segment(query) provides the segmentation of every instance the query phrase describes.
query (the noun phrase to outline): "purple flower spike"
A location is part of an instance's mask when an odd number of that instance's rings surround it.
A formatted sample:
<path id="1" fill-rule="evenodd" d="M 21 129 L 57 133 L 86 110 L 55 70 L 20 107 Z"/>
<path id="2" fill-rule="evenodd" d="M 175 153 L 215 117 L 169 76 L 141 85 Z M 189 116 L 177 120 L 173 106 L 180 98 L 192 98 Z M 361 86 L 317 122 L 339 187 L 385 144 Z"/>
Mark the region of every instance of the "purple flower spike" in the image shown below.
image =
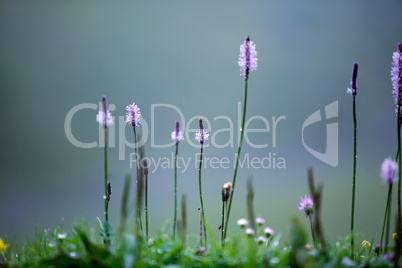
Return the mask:
<path id="1" fill-rule="evenodd" d="M 398 168 L 397 163 L 390 158 L 386 158 L 383 162 L 381 168 L 381 178 L 382 178 L 384 183 L 392 184 L 393 183 L 397 181 L 397 177 L 396 175 L 398 172 Z"/>
<path id="2" fill-rule="evenodd" d="M 395 102 L 396 105 L 401 104 L 402 100 L 402 44 L 398 42 L 398 47 L 397 51 L 393 53 L 392 60 L 393 60 L 392 64 L 391 73 L 391 77 L 392 85 L 394 90 L 392 92 L 394 96 Z"/>
<path id="3" fill-rule="evenodd" d="M 183 137 L 181 130 L 180 132 L 180 124 L 178 120 L 176 121 L 175 132 L 174 130 L 171 134 L 171 138 L 173 142 L 174 141 L 177 143 L 184 138 Z"/>
<path id="4" fill-rule="evenodd" d="M 202 120 L 200 117 L 199 122 L 199 131 L 196 132 L 196 134 L 195 138 L 198 142 L 203 143 L 208 139 L 209 135 L 206 131 L 204 131 Z"/>
<path id="5" fill-rule="evenodd" d="M 355 61 L 354 66 L 351 80 L 350 81 L 350 88 L 347 89 L 347 92 L 353 95 L 356 95 L 357 83 L 358 65 L 357 61 L 356 63 Z"/>
<path id="6" fill-rule="evenodd" d="M 126 109 L 127 110 L 126 117 L 126 122 L 132 125 L 133 126 L 138 126 L 139 120 L 140 122 L 141 114 L 140 110 L 134 102 L 133 104 L 127 106 Z"/>
<path id="7" fill-rule="evenodd" d="M 111 115 L 110 111 L 107 110 L 106 97 L 104 96 L 102 96 L 102 103 L 101 108 L 97 115 L 96 116 L 96 121 L 101 125 L 106 128 L 114 123 L 113 118 Z"/>
<path id="8" fill-rule="evenodd" d="M 249 36 L 246 36 L 244 43 L 240 46 L 240 53 L 239 57 L 238 64 L 240 67 L 241 75 L 244 75 L 245 80 L 248 80 L 249 72 L 255 70 L 257 70 L 258 65 L 257 62 L 258 61 L 257 56 L 257 52 L 255 46 L 255 45 L 252 40 L 251 42 Z"/>
<path id="9" fill-rule="evenodd" d="M 304 212 L 306 217 L 308 217 L 313 211 L 313 201 L 311 197 L 306 195 L 305 194 L 305 198 L 301 197 L 301 200 L 298 207 L 299 210 Z"/>

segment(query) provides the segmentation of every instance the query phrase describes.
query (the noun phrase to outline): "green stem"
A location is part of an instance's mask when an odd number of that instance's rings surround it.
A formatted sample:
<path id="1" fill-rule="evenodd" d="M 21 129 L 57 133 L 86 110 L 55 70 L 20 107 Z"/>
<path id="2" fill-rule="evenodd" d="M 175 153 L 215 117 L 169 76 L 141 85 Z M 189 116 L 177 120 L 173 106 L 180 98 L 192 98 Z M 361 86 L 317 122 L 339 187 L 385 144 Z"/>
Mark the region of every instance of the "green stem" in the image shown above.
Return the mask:
<path id="1" fill-rule="evenodd" d="M 309 216 L 310 224 L 311 232 L 315 248 L 316 246 L 317 248 L 317 246 L 314 233 L 313 226 L 312 218 L 312 214 L 310 211 Z"/>
<path id="2" fill-rule="evenodd" d="M 390 183 L 389 188 L 386 211 L 384 217 L 384 225 L 385 223 L 385 217 L 387 217 L 387 221 L 386 236 L 384 250 L 385 254 L 388 250 L 389 232 L 390 228 L 391 214 L 391 207 L 392 201 L 391 203 L 392 197 L 392 188 L 393 184 L 391 184 Z M 382 242 L 383 240 L 384 226 L 383 227 L 381 239 L 381 245 L 380 243 L 381 249 L 383 245 Z"/>
<path id="3" fill-rule="evenodd" d="M 238 151 L 236 159 L 236 163 L 233 180 L 232 185 L 232 189 L 229 200 L 229 205 L 227 211 L 225 227 L 225 233 L 224 238 L 226 238 L 228 227 L 229 219 L 231 208 L 231 204 L 232 204 L 235 187 L 235 185 L 237 174 L 239 160 L 241 151 L 242 143 L 244 132 L 245 119 L 246 115 L 247 97 L 247 89 L 248 85 L 247 82 L 248 80 L 246 78 L 245 83 L 245 90 L 244 101 L 243 114 L 242 123 L 241 134 L 239 144 Z"/>
<path id="4" fill-rule="evenodd" d="M 134 124 L 133 126 L 134 135 L 135 145 L 135 153 L 136 171 L 136 178 L 137 196 L 137 220 L 138 224 L 137 229 L 141 230 L 142 233 L 142 227 L 141 212 L 140 205 L 141 207 L 140 193 L 139 176 L 139 168 L 138 157 L 137 148 L 136 129 Z"/>
<path id="5" fill-rule="evenodd" d="M 225 205 L 225 201 L 223 201 L 222 206 L 222 216 L 221 214 L 222 219 L 221 228 L 221 247 L 225 246 L 224 245 L 224 221 Z"/>
<path id="6" fill-rule="evenodd" d="M 104 153 L 104 161 L 105 175 L 104 182 L 105 192 L 104 196 L 105 208 L 104 215 L 105 213 L 105 221 L 108 221 L 108 202 L 107 197 L 108 193 L 107 180 L 107 129 L 105 124 L 104 129 L 104 135 L 105 139 L 104 144 L 105 142 Z"/>
<path id="7" fill-rule="evenodd" d="M 201 207 L 202 223 L 204 231 L 205 246 L 207 246 L 207 238 L 206 229 L 205 214 L 204 210 L 202 194 L 201 177 L 202 162 L 203 154 L 203 142 L 201 142 L 201 150 L 200 157 L 199 174 L 199 185 L 200 199 Z"/>
<path id="8" fill-rule="evenodd" d="M 146 172 L 145 177 L 145 209 L 146 225 L 146 241 L 148 241 L 148 172 Z"/>
<path id="9" fill-rule="evenodd" d="M 177 216 L 177 165 L 178 147 L 178 142 L 176 142 L 175 163 L 174 161 L 174 164 L 175 168 L 174 175 L 174 214 L 173 231 L 173 239 L 175 239 L 176 226 Z"/>
<path id="10" fill-rule="evenodd" d="M 398 166 L 399 170 L 398 175 L 398 221 L 397 228 L 397 243 L 395 260 L 395 264 L 399 266 L 399 261 L 401 245 L 401 223 L 402 221 L 401 206 L 401 161 L 402 157 L 398 157 Z M 400 117 L 401 105 L 399 101 L 397 109 L 398 108 L 397 113 L 398 111 L 397 122 L 397 126 L 398 146 L 398 155 L 401 156 L 401 128 L 400 130 L 401 115 Z"/>
<path id="11" fill-rule="evenodd" d="M 356 170 L 357 150 L 357 129 L 356 110 L 356 106 L 355 95 L 353 95 L 353 109 L 354 129 L 354 152 L 353 159 L 354 157 L 353 172 L 352 193 L 352 200 L 351 221 L 351 235 L 352 233 L 351 242 L 351 251 L 352 257 L 353 259 L 354 245 L 354 219 L 355 199 L 355 192 L 356 174 Z"/>

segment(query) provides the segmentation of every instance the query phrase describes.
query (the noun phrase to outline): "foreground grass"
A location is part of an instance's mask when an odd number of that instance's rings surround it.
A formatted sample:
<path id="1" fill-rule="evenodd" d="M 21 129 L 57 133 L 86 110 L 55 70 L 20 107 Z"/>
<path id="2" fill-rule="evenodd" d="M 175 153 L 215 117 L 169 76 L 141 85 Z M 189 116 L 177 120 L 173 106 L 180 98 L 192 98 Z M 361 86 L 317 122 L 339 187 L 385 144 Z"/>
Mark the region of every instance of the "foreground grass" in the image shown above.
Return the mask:
<path id="1" fill-rule="evenodd" d="M 379 249 L 373 246 L 371 241 L 357 247 L 354 253 L 350 253 L 350 237 L 331 245 L 327 243 L 324 251 L 320 246 L 316 248 L 308 243 L 308 234 L 297 218 L 292 218 L 290 241 L 281 241 L 279 236 L 275 235 L 270 237 L 265 241 L 257 241 L 254 235 L 249 236 L 240 228 L 228 236 L 224 247 L 221 247 L 220 241 L 209 232 L 210 242 L 206 249 L 195 245 L 191 246 L 187 244 L 184 236 L 178 239 L 173 240 L 171 235 L 167 232 L 165 227 L 161 229 L 156 236 L 146 241 L 143 235 L 134 235 L 127 233 L 112 238 L 110 245 L 105 245 L 99 231 L 82 224 L 65 233 L 58 227 L 52 230 L 48 229 L 41 233 L 36 235 L 33 242 L 26 242 L 22 246 L 14 245 L 4 251 L 0 258 L 1 267 L 162 267 L 166 266 L 175 267 L 332 267 L 393 267 L 392 260 L 386 255 L 379 253 Z"/>

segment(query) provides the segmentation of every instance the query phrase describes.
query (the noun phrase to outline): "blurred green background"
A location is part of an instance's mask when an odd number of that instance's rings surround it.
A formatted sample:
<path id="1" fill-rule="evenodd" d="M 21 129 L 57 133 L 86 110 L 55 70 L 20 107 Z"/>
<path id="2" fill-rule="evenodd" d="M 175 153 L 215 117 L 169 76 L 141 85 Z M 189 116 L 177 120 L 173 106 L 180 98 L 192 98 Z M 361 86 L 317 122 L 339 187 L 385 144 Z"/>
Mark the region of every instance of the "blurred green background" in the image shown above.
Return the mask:
<path id="1" fill-rule="evenodd" d="M 230 127 L 226 120 L 213 120 L 218 116 L 228 116 L 234 121 L 233 129 L 239 129 L 237 103 L 243 101 L 244 85 L 237 63 L 240 45 L 248 34 L 255 43 L 258 53 L 258 70 L 250 73 L 247 117 L 262 116 L 272 124 L 272 117 L 287 116 L 277 124 L 275 148 L 272 143 L 273 133 L 251 133 L 248 138 L 255 144 L 268 143 L 268 148 L 255 149 L 245 143 L 241 153 L 260 158 L 274 153 L 286 161 L 286 169 L 243 168 L 239 171 L 231 218 L 232 230 L 237 219 L 246 216 L 246 177 L 253 175 L 256 214 L 265 218 L 268 225 L 287 236 L 291 215 L 302 217 L 297 208 L 300 197 L 308 193 L 306 174 L 308 166 L 313 166 L 316 179 L 324 182 L 324 230 L 332 242 L 349 234 L 353 155 L 352 97 L 346 93 L 354 62 L 359 61 L 357 104 L 358 146 L 356 212 L 356 228 L 364 239 L 380 238 L 387 191 L 379 176 L 381 161 L 396 154 L 395 110 L 390 79 L 391 57 L 402 37 L 401 1 L 203 1 L 0 1 L 0 111 L 2 116 L 0 166 L 0 237 L 23 239 L 34 236 L 35 221 L 39 230 L 62 223 L 67 231 L 74 221 L 83 218 L 95 226 L 97 216 L 103 217 L 103 148 L 82 149 L 75 146 L 66 138 L 64 126 L 66 115 L 74 106 L 84 103 L 98 104 L 103 93 L 116 108 L 112 113 L 115 117 L 115 147 L 109 149 L 109 171 L 113 189 L 110 211 L 111 223 L 117 228 L 119 220 L 119 206 L 125 173 L 136 174 L 130 167 L 129 156 L 133 149 L 125 147 L 124 160 L 119 160 L 119 135 L 133 143 L 132 128 L 118 122 L 128 104 L 137 103 L 157 144 L 168 144 L 178 113 L 169 108 L 157 108 L 152 119 L 151 104 L 173 104 L 183 113 L 187 124 L 192 117 L 203 116 L 211 122 L 210 133 Z M 312 113 L 335 101 L 339 102 L 339 117 L 329 121 L 339 123 L 339 166 L 332 167 L 311 156 L 302 145 L 302 124 Z M 173 219 L 173 169 L 160 168 L 149 175 L 149 199 L 150 231 L 153 235 L 169 219 Z M 178 192 L 187 194 L 189 232 L 197 236 L 199 220 L 198 171 L 194 163 L 194 155 L 200 151 L 188 142 L 194 142 L 194 133 L 189 133 L 189 138 L 180 143 L 179 154 L 186 159 L 192 158 L 190 167 L 178 176 Z M 220 186 L 233 179 L 233 169 L 206 167 L 203 171 L 203 189 L 206 218 L 216 233 L 220 224 Z M 75 138 L 83 142 L 99 141 L 99 127 L 95 120 L 98 109 L 82 109 L 74 115 L 71 128 Z M 305 142 L 317 151 L 325 152 L 326 122 L 322 121 L 305 130 Z M 211 144 L 205 151 L 205 157 L 230 158 L 232 167 L 238 139 L 236 132 L 233 137 L 234 145 L 220 148 Z M 145 147 L 146 155 L 153 158 L 170 157 L 175 147 L 152 148 L 150 135 Z M 231 136 L 226 132 L 216 136 L 218 144 L 225 144 Z M 250 122 L 249 128 L 264 128 L 261 119 Z M 189 127 L 196 130 L 197 122 L 191 121 Z M 395 201 L 391 210 L 395 216 L 397 207 Z"/>

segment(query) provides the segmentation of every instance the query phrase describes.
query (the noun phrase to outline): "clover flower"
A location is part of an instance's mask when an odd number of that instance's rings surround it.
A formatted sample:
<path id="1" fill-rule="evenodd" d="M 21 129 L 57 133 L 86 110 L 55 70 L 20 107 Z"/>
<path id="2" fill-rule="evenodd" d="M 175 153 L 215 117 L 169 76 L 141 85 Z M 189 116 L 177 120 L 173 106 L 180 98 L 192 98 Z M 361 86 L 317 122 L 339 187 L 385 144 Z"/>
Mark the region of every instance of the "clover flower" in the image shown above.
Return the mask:
<path id="1" fill-rule="evenodd" d="M 350 81 L 350 88 L 347 89 L 347 93 L 350 93 L 352 95 L 356 95 L 357 85 L 357 79 L 358 67 L 358 63 L 356 62 L 355 61 L 354 66 L 351 80 Z"/>
<path id="2" fill-rule="evenodd" d="M 261 217 L 257 217 L 256 216 L 255 221 L 257 224 L 257 225 L 261 226 L 261 225 L 265 224 L 265 219 Z"/>
<path id="3" fill-rule="evenodd" d="M 402 100 L 402 43 L 398 43 L 398 47 L 397 51 L 393 53 L 392 60 L 391 77 L 392 85 L 394 90 L 392 92 L 394 96 L 395 102 L 396 105 L 400 104 Z"/>
<path id="4" fill-rule="evenodd" d="M 138 126 L 139 120 L 140 122 L 141 114 L 140 110 L 136 104 L 134 103 L 132 104 L 127 106 L 126 109 L 127 110 L 126 117 L 126 122 L 132 125 L 133 126 Z"/>
<path id="5" fill-rule="evenodd" d="M 264 230 L 265 237 L 267 237 L 267 238 L 275 234 L 274 230 L 270 227 L 266 227 Z"/>
<path id="6" fill-rule="evenodd" d="M 390 158 L 386 158 L 383 162 L 381 168 L 381 178 L 382 178 L 384 183 L 392 184 L 393 183 L 397 181 L 397 176 L 396 176 L 398 169 L 397 163 Z"/>
<path id="7" fill-rule="evenodd" d="M 196 132 L 196 134 L 195 138 L 198 142 L 203 143 L 208 139 L 209 135 L 204 129 L 203 126 L 202 120 L 200 117 L 199 122 L 199 131 Z"/>
<path id="8" fill-rule="evenodd" d="M 313 211 L 313 201 L 311 197 L 306 195 L 305 194 L 305 198 L 301 197 L 301 200 L 298 207 L 299 210 L 304 212 L 306 217 L 308 217 Z"/>
<path id="9" fill-rule="evenodd" d="M 240 53 L 238 61 L 238 65 L 240 66 L 241 75 L 244 75 L 245 80 L 248 80 L 249 72 L 255 70 L 257 70 L 258 65 L 257 62 L 258 61 L 257 56 L 257 52 L 255 46 L 255 45 L 252 40 L 251 42 L 249 36 L 246 36 L 244 43 L 240 46 Z"/>
<path id="10" fill-rule="evenodd" d="M 97 115 L 96 116 L 96 121 L 101 125 L 106 128 L 114 123 L 113 118 L 111 115 L 110 111 L 107 110 L 106 99 L 106 98 L 104 95 L 102 98 L 102 105 Z"/>
<path id="11" fill-rule="evenodd" d="M 263 236 L 259 236 L 259 237 L 255 239 L 258 244 L 261 245 L 266 243 L 267 241 L 267 239 Z"/>
<path id="12" fill-rule="evenodd" d="M 245 232 L 247 236 L 254 236 L 255 234 L 255 230 L 252 228 L 250 227 L 246 229 Z"/>
<path id="13" fill-rule="evenodd" d="M 177 143 L 184 138 L 183 137 L 181 130 L 180 132 L 180 124 L 178 120 L 176 122 L 175 129 L 176 130 L 171 133 L 171 137 L 172 141 L 176 142 Z"/>
<path id="14" fill-rule="evenodd" d="M 248 225 L 248 220 L 246 218 L 242 218 L 237 221 L 237 225 L 243 228 Z"/>

